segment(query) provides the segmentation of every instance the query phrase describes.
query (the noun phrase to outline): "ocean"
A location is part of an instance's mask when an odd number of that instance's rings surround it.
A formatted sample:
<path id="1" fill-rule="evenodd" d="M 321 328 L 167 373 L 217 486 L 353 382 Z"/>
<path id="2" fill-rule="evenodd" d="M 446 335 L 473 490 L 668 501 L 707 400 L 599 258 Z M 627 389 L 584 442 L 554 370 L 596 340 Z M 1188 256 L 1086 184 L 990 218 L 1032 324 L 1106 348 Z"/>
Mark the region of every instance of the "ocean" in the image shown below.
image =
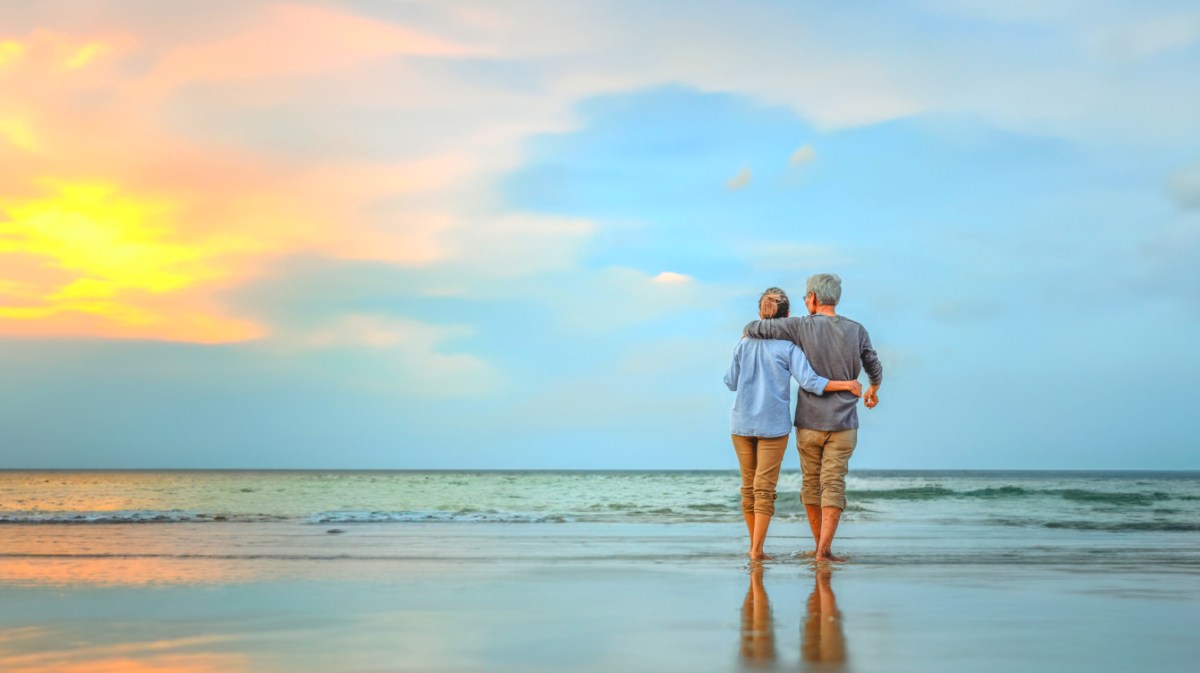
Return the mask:
<path id="1" fill-rule="evenodd" d="M 390 522 L 551 523 L 716 523 L 734 521 L 740 515 L 735 471 L 639 472 L 427 471 L 0 471 L 0 524 L 241 522 L 276 521 L 303 524 Z M 848 479 L 848 520 L 1058 528 L 1074 530 L 1200 532 L 1200 472 L 856 471 Z M 799 501 L 800 475 L 786 472 L 780 476 L 777 518 L 786 521 L 804 517 Z"/>
<path id="2" fill-rule="evenodd" d="M 848 504 L 834 549 L 849 562 L 831 567 L 812 562 L 796 472 L 784 472 L 766 551 L 776 559 L 761 566 L 747 563 L 736 472 L 288 471 L 0 471 L 0 670 L 27 673 L 58 671 L 539 671 L 806 669 L 856 671 L 969 670 L 1188 670 L 1200 655 L 1192 633 L 1200 618 L 1200 472 L 854 471 L 848 479 Z"/>

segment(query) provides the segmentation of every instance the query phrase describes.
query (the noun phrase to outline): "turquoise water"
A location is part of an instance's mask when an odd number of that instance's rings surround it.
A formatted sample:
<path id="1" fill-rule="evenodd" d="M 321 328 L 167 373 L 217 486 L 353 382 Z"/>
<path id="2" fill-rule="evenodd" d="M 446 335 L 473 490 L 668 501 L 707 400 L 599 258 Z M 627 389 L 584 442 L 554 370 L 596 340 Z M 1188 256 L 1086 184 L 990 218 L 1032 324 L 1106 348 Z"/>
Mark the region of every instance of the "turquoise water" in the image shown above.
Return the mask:
<path id="1" fill-rule="evenodd" d="M 388 522 L 601 523 L 716 523 L 739 519 L 738 478 L 735 472 L 320 472 L 252 471 L 210 472 L 0 471 L 0 522 L 12 524 L 66 523 L 291 521 L 300 524 Z M 859 471 L 849 476 L 847 521 L 1053 528 L 1058 529 L 1183 533 L 1200 533 L 1200 473 L 1058 472 L 933 472 Z M 802 520 L 799 474 L 786 471 L 779 480 L 778 519 Z"/>

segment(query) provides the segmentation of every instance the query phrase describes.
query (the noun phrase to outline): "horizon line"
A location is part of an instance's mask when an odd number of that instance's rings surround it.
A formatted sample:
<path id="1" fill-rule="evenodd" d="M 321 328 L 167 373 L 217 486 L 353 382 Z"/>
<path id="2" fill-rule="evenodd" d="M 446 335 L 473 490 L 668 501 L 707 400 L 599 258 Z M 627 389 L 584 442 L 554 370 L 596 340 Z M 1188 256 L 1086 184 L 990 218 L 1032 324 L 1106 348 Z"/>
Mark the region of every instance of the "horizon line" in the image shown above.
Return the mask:
<path id="1" fill-rule="evenodd" d="M 340 472 L 355 473 L 368 472 L 443 473 L 524 473 L 528 472 L 561 473 L 687 473 L 739 472 L 736 467 L 726 468 L 306 468 L 194 467 L 0 467 L 0 472 Z M 1121 468 L 857 468 L 850 468 L 849 474 L 878 472 L 897 473 L 955 473 L 990 472 L 1061 473 L 1200 474 L 1200 468 L 1133 469 Z"/>

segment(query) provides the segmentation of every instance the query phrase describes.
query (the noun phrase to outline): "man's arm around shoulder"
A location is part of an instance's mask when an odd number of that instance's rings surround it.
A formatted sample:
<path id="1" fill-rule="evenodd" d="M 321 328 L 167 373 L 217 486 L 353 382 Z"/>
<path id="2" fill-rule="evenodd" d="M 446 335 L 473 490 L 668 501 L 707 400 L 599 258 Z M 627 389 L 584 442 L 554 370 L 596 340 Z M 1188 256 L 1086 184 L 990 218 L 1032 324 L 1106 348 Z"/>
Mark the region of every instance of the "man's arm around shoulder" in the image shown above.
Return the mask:
<path id="1" fill-rule="evenodd" d="M 753 321 L 747 324 L 743 332 L 744 336 L 761 339 L 776 339 L 789 340 L 798 344 L 798 327 L 802 318 L 797 317 L 766 319 Z"/>

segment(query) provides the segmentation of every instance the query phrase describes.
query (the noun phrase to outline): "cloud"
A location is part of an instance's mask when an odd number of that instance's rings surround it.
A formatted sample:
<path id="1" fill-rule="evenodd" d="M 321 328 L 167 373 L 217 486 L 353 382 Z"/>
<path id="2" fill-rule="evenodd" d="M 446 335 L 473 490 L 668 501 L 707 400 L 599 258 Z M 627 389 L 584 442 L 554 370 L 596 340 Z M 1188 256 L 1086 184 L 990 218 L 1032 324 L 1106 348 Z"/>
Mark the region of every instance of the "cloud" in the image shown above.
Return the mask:
<path id="1" fill-rule="evenodd" d="M 1194 44 L 1200 37 L 1200 16 L 1190 14 L 1159 16 L 1102 29 L 1093 39 L 1099 50 L 1115 58 L 1132 60 L 1156 56 Z"/>
<path id="2" fill-rule="evenodd" d="M 575 269 L 579 248 L 591 235 L 595 229 L 594 223 L 586 219 L 525 212 L 515 212 L 499 215 L 483 215 L 471 220 L 470 225 L 446 232 L 446 239 L 453 242 L 444 266 L 460 277 L 477 279 L 481 277 L 506 278 L 525 276 Z"/>
<path id="3" fill-rule="evenodd" d="M 1150 136 L 1174 139 L 1199 130 L 1189 103 L 1196 69 L 1164 61 L 1160 77 L 1115 78 L 1089 51 L 1066 48 L 1126 24 L 1135 28 L 1137 52 L 1175 54 L 1188 39 L 1191 15 L 1105 5 L 1082 19 L 1080 6 L 1049 11 L 1024 2 L 999 14 L 975 3 L 945 3 L 866 18 L 852 9 L 795 11 L 774 3 L 743 3 L 734 14 L 721 4 L 698 6 L 689 18 L 690 31 L 662 31 L 679 19 L 677 9 L 652 3 L 615 10 L 585 3 L 564 3 L 549 11 L 539 2 L 398 4 L 355 11 L 342 4 L 270 5 L 225 4 L 167 11 L 140 4 L 106 3 L 81 19 L 68 3 L 48 1 L 13 11 L 0 57 L 0 201 L 17 204 L 45 197 L 42 184 L 103 184 L 130 202 L 163 204 L 158 250 L 195 245 L 211 277 L 172 289 L 120 287 L 102 277 L 5 276 L 9 318 L 0 322 L 0 334 L 78 334 L 207 340 L 251 338 L 262 331 L 257 316 L 223 312 L 216 295 L 253 277 L 273 260 L 305 252 L 424 269 L 434 278 L 468 275 L 474 287 L 508 287 L 506 279 L 572 271 L 584 274 L 583 250 L 604 224 L 577 213 L 513 212 L 497 192 L 503 177 L 526 160 L 529 137 L 575 129 L 581 100 L 671 84 L 707 92 L 726 92 L 786 108 L 824 132 L 919 115 L 953 114 L 1044 134 L 1112 134 L 1132 144 Z M 87 298 L 94 303 L 34 318 L 35 289 L 44 301 Z M 1000 39 L 1013 21 L 1047 26 L 1027 43 Z M 932 13 L 947 28 L 914 44 L 909 29 Z M 748 166 L 725 183 L 730 190 L 746 189 L 753 179 Z M 788 158 L 791 166 L 813 162 L 816 152 L 806 144 Z M 122 298 L 123 312 L 98 302 L 103 291 Z M 441 291 L 460 294 L 465 284 L 450 280 Z M 189 305 L 186 319 L 162 307 Z M 965 44 L 957 27 L 982 37 Z M 184 326 L 211 323 L 192 336 Z"/>
<path id="4" fill-rule="evenodd" d="M 173 133 L 163 112 L 180 90 L 218 73 L 183 67 L 196 61 L 184 47 L 161 53 L 145 53 L 146 45 L 119 35 L 109 41 L 37 30 L 21 40 L 5 41 L 0 91 L 23 91 L 22 97 L 0 96 L 0 250 L 8 261 L 0 314 L 0 333 L 152 338 L 213 342 L 257 338 L 264 330 L 252 320 L 222 312 L 213 294 L 253 276 L 267 259 L 309 250 L 350 258 L 382 259 L 399 264 L 423 264 L 450 256 L 440 235 L 466 215 L 441 207 L 448 193 L 469 182 L 475 165 L 463 156 L 445 152 L 402 162 L 287 162 L 287 157 L 196 140 Z M 262 78 L 305 75 L 305 62 L 288 49 L 287 73 L 261 54 L 238 52 L 260 38 L 265 44 L 293 29 L 328 40 L 317 45 L 347 56 L 333 65 L 345 69 L 359 63 L 356 56 L 460 53 L 444 44 L 419 39 L 401 29 L 319 9 L 281 8 L 270 10 L 242 36 L 203 50 L 217 50 L 207 68 L 227 67 Z M 7 275 L 34 265 L 12 263 L 18 257 L 44 257 L 44 264 L 62 271 L 21 278 Z M 133 58 L 160 59 L 148 76 L 131 75 L 125 65 Z M 325 57 L 308 64 L 319 71 L 330 63 Z M 76 115 L 79 108 L 89 109 L 86 119 Z"/>
<path id="5" fill-rule="evenodd" d="M 811 144 L 805 144 L 793 152 L 789 158 L 789 165 L 793 167 L 808 164 L 815 160 L 816 156 L 815 150 Z"/>
<path id="6" fill-rule="evenodd" d="M 290 75 L 311 75 L 319 72 L 344 70 L 368 60 L 391 55 L 464 56 L 474 53 L 474 49 L 398 25 L 374 20 L 351 13 L 314 6 L 277 5 L 266 7 L 255 20 L 239 30 L 213 41 L 184 45 L 167 53 L 158 63 L 147 82 L 150 86 L 168 89 L 205 80 L 260 79 Z"/>
<path id="7" fill-rule="evenodd" d="M 682 274 L 666 272 L 653 276 L 633 269 L 607 268 L 583 277 L 568 284 L 551 287 L 527 287 L 528 295 L 543 305 L 568 307 L 572 309 L 555 315 L 569 332 L 605 333 L 657 324 L 681 313 L 715 307 L 723 301 L 724 293 Z M 586 297 L 586 311 L 578 311 L 580 297 Z"/>
<path id="8" fill-rule="evenodd" d="M 0 119 L 0 138 L 8 142 L 11 146 L 27 152 L 36 152 L 38 148 L 38 142 L 29 122 L 24 119 L 12 117 Z"/>
<path id="9" fill-rule="evenodd" d="M 1189 209 L 1200 208 L 1200 162 L 1182 169 L 1176 172 L 1168 178 L 1166 185 L 1166 192 L 1180 208 Z"/>
<path id="10" fill-rule="evenodd" d="M 312 329 L 279 333 L 262 345 L 295 360 L 298 366 L 310 368 L 323 380 L 342 383 L 347 389 L 385 395 L 406 395 L 460 398 L 465 397 L 484 397 L 493 393 L 501 383 L 501 377 L 494 367 L 482 358 L 465 352 L 446 352 L 448 343 L 472 334 L 474 329 L 465 325 L 432 325 L 408 319 L 378 314 L 343 314 L 325 320 Z"/>
<path id="11" fill-rule="evenodd" d="M 679 285 L 688 284 L 694 282 L 694 278 L 687 275 L 668 271 L 664 271 L 653 277 L 652 280 L 657 283 L 671 285 Z"/>
<path id="12" fill-rule="evenodd" d="M 8 63 L 18 60 L 24 55 L 25 49 L 23 44 L 14 40 L 4 40 L 0 42 L 0 67 L 4 67 Z"/>
<path id="13" fill-rule="evenodd" d="M 726 182 L 726 188 L 732 191 L 738 191 L 743 189 L 750 184 L 752 177 L 749 167 L 743 167 L 740 172 Z"/>

